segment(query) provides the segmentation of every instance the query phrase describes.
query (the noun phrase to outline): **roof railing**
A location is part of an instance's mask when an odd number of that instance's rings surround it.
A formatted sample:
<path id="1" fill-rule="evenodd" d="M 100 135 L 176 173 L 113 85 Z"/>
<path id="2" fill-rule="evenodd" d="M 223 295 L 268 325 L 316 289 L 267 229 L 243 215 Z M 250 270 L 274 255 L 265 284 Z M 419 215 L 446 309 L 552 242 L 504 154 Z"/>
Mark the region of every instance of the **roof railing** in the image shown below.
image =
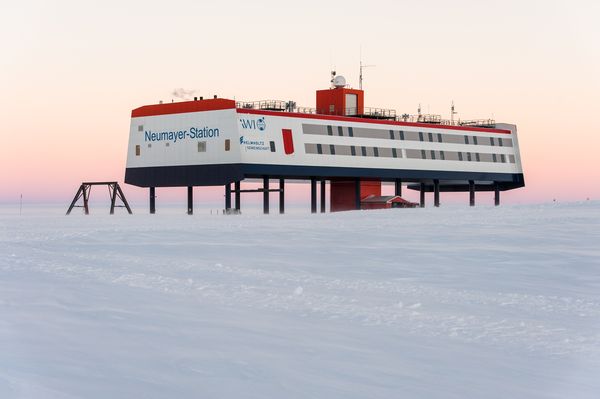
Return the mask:
<path id="1" fill-rule="evenodd" d="M 363 112 L 359 113 L 357 107 L 348 108 L 337 112 L 327 109 L 320 109 L 308 107 L 298 107 L 294 101 L 273 100 L 249 101 L 248 102 L 240 101 L 236 102 L 236 107 L 242 109 L 251 109 L 282 112 L 292 112 L 306 114 L 315 114 L 345 116 L 360 118 L 390 120 L 403 122 L 453 126 L 466 126 L 488 128 L 495 128 L 495 120 L 491 119 L 457 120 L 442 119 L 441 115 L 433 114 L 419 114 L 417 115 L 405 114 L 398 115 L 394 109 L 372 108 L 367 107 L 363 108 Z"/>

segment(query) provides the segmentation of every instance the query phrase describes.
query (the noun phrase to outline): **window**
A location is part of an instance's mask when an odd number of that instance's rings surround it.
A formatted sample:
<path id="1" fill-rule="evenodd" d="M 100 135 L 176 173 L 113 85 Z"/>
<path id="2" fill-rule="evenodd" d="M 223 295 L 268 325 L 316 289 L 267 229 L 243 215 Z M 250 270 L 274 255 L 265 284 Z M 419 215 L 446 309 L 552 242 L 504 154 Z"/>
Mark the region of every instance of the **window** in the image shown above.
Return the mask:
<path id="1" fill-rule="evenodd" d="M 147 147 L 150 148 L 152 147 L 152 144 L 150 143 L 148 143 Z"/>
<path id="2" fill-rule="evenodd" d="M 331 136 L 333 135 L 332 126 L 327 126 L 327 133 L 330 137 Z"/>
<path id="3" fill-rule="evenodd" d="M 475 153 L 477 163 L 478 162 L 480 162 L 480 155 L 479 153 Z"/>
<path id="4" fill-rule="evenodd" d="M 462 152 L 458 152 L 458 155 L 459 161 L 463 161 L 463 157 Z"/>
<path id="5" fill-rule="evenodd" d="M 442 138 L 442 134 L 439 133 L 437 134 L 438 142 L 441 143 L 443 142 Z"/>
<path id="6" fill-rule="evenodd" d="M 423 134 L 423 132 L 418 132 L 419 137 L 419 141 L 422 141 L 420 142 L 424 141 Z"/>
<path id="7" fill-rule="evenodd" d="M 492 154 L 492 158 L 494 163 L 498 162 L 497 161 L 497 157 L 496 154 Z"/>
<path id="8" fill-rule="evenodd" d="M 501 148 L 503 145 L 503 140 L 502 138 L 498 138 L 498 144 Z"/>
<path id="9" fill-rule="evenodd" d="M 431 150 L 431 159 L 435 159 L 434 160 L 436 159 L 435 151 L 433 150 Z"/>
<path id="10" fill-rule="evenodd" d="M 339 136 L 343 136 L 343 130 L 342 126 L 338 126 L 338 134 Z"/>
<path id="11" fill-rule="evenodd" d="M 143 125 L 139 125 L 138 128 L 138 132 L 143 132 L 144 130 L 144 129 Z"/>
<path id="12" fill-rule="evenodd" d="M 393 158 L 397 158 L 397 150 L 396 148 L 392 148 L 392 154 Z"/>
<path id="13" fill-rule="evenodd" d="M 322 145 L 321 144 L 317 144 L 317 153 L 319 154 L 323 154 L 322 147 Z"/>
<path id="14" fill-rule="evenodd" d="M 206 141 L 199 141 L 198 144 L 198 152 L 206 152 Z"/>
<path id="15" fill-rule="evenodd" d="M 495 141 L 494 137 L 491 137 L 490 140 L 491 146 L 495 146 Z"/>
<path id="16" fill-rule="evenodd" d="M 330 145 L 330 153 L 331 155 L 335 155 L 335 145 Z"/>
<path id="17" fill-rule="evenodd" d="M 428 134 L 428 138 L 429 142 L 433 142 L 433 135 L 430 131 Z"/>
<path id="18" fill-rule="evenodd" d="M 351 147 L 351 154 L 352 156 L 356 156 L 356 150 L 355 146 L 351 146 L 350 149 Z"/>
<path id="19" fill-rule="evenodd" d="M 400 139 L 402 140 L 406 139 L 404 137 L 404 131 L 403 131 L 398 132 L 400 133 Z"/>
<path id="20" fill-rule="evenodd" d="M 427 159 L 425 150 L 421 150 L 421 159 Z"/>
<path id="21" fill-rule="evenodd" d="M 468 162 L 472 161 L 471 153 L 469 152 L 467 152 L 467 161 L 470 161 Z"/>
<path id="22" fill-rule="evenodd" d="M 477 136 L 473 136 L 473 144 L 476 145 L 478 144 L 477 140 Z"/>
<path id="23" fill-rule="evenodd" d="M 366 147 L 362 146 L 361 148 L 361 152 L 362 156 L 367 156 L 367 154 Z"/>
<path id="24" fill-rule="evenodd" d="M 225 142 L 225 151 L 230 151 L 230 139 L 226 139 Z"/>
<path id="25" fill-rule="evenodd" d="M 373 149 L 375 158 L 376 157 L 379 157 L 379 151 L 378 147 L 374 147 Z"/>
<path id="26" fill-rule="evenodd" d="M 392 130 L 389 131 L 390 137 L 390 139 L 393 140 L 395 139 L 394 135 L 394 131 Z"/>
<path id="27" fill-rule="evenodd" d="M 352 127 L 348 127 L 348 131 L 349 137 L 353 137 L 354 136 L 353 132 L 353 128 Z"/>
<path id="28" fill-rule="evenodd" d="M 445 156 L 444 151 L 440 151 L 440 158 L 441 160 L 445 160 Z"/>
<path id="29" fill-rule="evenodd" d="M 170 146 L 170 143 L 169 142 L 165 142 L 165 146 L 168 147 Z"/>
<path id="30" fill-rule="evenodd" d="M 275 142 L 274 141 L 270 141 L 270 150 L 271 152 L 275 152 L 276 150 L 275 146 Z"/>
<path id="31" fill-rule="evenodd" d="M 466 134 L 464 137 L 464 140 L 465 144 L 469 144 L 469 138 Z"/>
<path id="32" fill-rule="evenodd" d="M 135 154 L 136 156 L 140 156 L 141 151 L 141 147 L 140 145 L 136 145 L 135 148 Z"/>
<path id="33" fill-rule="evenodd" d="M 331 104 L 329 107 L 329 112 L 333 114 L 335 111 L 335 105 Z"/>

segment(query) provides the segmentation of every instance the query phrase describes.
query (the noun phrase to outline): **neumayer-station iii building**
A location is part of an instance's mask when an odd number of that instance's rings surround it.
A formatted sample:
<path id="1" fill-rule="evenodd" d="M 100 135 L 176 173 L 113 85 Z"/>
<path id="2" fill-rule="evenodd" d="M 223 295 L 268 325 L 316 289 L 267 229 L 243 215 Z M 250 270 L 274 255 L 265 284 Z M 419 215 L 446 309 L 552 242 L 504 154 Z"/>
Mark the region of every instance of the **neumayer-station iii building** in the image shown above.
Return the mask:
<path id="1" fill-rule="evenodd" d="M 363 91 L 347 88 L 344 78 L 337 75 L 331 88 L 316 91 L 316 108 L 301 108 L 291 101 L 236 102 L 228 99 L 217 98 L 149 105 L 134 109 L 132 114 L 125 180 L 128 184 L 149 188 L 151 213 L 155 212 L 155 187 L 188 187 L 188 213 L 193 213 L 193 187 L 222 185 L 225 189 L 225 210 L 232 210 L 232 194 L 235 198 L 234 209 L 240 210 L 241 192 L 263 192 L 265 214 L 269 212 L 269 192 L 279 192 L 279 211 L 284 212 L 285 180 L 306 180 L 311 182 L 311 211 L 317 212 L 317 183 L 320 182 L 320 211 L 325 212 L 325 184 L 330 183 L 330 211 L 361 209 L 364 200 L 372 206 L 381 195 L 381 182 L 394 182 L 396 196 L 400 196 L 403 185 L 420 191 L 420 205 L 425 206 L 425 192 L 434 192 L 434 205 L 439 206 L 439 193 L 447 191 L 469 191 L 470 203 L 474 205 L 476 191 L 493 191 L 498 206 L 501 191 L 524 187 L 524 182 L 516 126 L 491 120 L 459 121 L 443 120 L 437 115 L 396 115 L 394 110 L 365 108 Z M 240 182 L 248 179 L 262 179 L 263 187 L 257 190 L 243 190 Z M 268 185 L 274 179 L 279 183 L 276 187 Z M 385 203 L 403 203 L 386 199 Z"/>

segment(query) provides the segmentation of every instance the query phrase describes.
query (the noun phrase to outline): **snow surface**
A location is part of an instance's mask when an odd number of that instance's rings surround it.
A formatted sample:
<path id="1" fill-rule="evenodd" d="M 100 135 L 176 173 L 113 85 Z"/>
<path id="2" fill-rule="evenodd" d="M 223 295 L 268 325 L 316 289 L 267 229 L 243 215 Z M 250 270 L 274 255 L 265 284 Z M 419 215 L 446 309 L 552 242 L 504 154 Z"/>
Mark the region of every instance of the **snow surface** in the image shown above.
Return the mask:
<path id="1" fill-rule="evenodd" d="M 456 206 L 437 208 L 353 212 L 319 215 L 226 216 L 161 214 L 63 216 L 63 210 L 20 216 L 5 212 L 0 215 L 0 398 L 600 398 L 600 202 L 583 203 L 469 208 Z"/>

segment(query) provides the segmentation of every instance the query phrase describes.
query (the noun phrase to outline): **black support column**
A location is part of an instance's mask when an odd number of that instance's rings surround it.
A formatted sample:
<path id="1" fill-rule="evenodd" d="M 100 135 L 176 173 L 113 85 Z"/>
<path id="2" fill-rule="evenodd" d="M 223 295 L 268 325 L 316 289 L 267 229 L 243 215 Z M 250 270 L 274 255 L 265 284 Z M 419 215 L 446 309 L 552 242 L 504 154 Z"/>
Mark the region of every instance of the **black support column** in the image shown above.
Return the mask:
<path id="1" fill-rule="evenodd" d="M 241 195 L 240 191 L 241 187 L 241 183 L 240 181 L 236 181 L 234 186 L 235 190 L 235 208 L 238 212 L 241 208 Z"/>
<path id="2" fill-rule="evenodd" d="M 188 186 L 187 189 L 187 213 L 188 215 L 192 215 L 193 213 L 193 188 L 192 186 Z"/>
<path id="3" fill-rule="evenodd" d="M 425 207 L 425 184 L 426 183 L 422 182 L 420 184 L 420 207 L 423 208 Z"/>
<path id="4" fill-rule="evenodd" d="M 320 183 L 320 212 L 325 214 L 326 210 L 326 183 L 325 179 L 322 179 Z"/>
<path id="5" fill-rule="evenodd" d="M 475 183 L 473 180 L 469 180 L 469 203 L 471 207 L 475 206 Z"/>
<path id="6" fill-rule="evenodd" d="M 317 182 L 315 177 L 311 178 L 311 213 L 317 213 Z"/>
<path id="7" fill-rule="evenodd" d="M 402 194 L 402 183 L 401 179 L 396 179 L 395 182 L 395 195 L 397 196 L 401 196 Z"/>
<path id="8" fill-rule="evenodd" d="M 231 184 L 229 183 L 225 185 L 225 209 L 226 213 L 230 211 L 231 207 Z"/>
<path id="9" fill-rule="evenodd" d="M 500 188 L 498 183 L 494 183 L 494 204 L 495 206 L 499 206 L 500 204 Z"/>
<path id="10" fill-rule="evenodd" d="M 440 195 L 439 184 L 439 180 L 436 179 L 433 181 L 434 185 L 434 205 L 435 207 L 439 207 L 440 205 Z"/>
<path id="11" fill-rule="evenodd" d="M 149 190 L 149 208 L 150 214 L 155 214 L 156 210 L 155 197 L 156 199 L 155 191 L 155 187 L 150 187 Z"/>
<path id="12" fill-rule="evenodd" d="M 355 209 L 357 210 L 361 210 L 361 183 L 360 178 L 356 178 L 355 183 Z"/>
<path id="13" fill-rule="evenodd" d="M 280 188 L 279 195 L 279 212 L 280 214 L 284 214 L 285 208 L 285 202 L 284 185 L 285 183 L 283 178 L 279 178 L 279 190 Z"/>
<path id="14" fill-rule="evenodd" d="M 269 179 L 266 175 L 263 178 L 263 213 L 265 214 L 269 214 Z"/>

